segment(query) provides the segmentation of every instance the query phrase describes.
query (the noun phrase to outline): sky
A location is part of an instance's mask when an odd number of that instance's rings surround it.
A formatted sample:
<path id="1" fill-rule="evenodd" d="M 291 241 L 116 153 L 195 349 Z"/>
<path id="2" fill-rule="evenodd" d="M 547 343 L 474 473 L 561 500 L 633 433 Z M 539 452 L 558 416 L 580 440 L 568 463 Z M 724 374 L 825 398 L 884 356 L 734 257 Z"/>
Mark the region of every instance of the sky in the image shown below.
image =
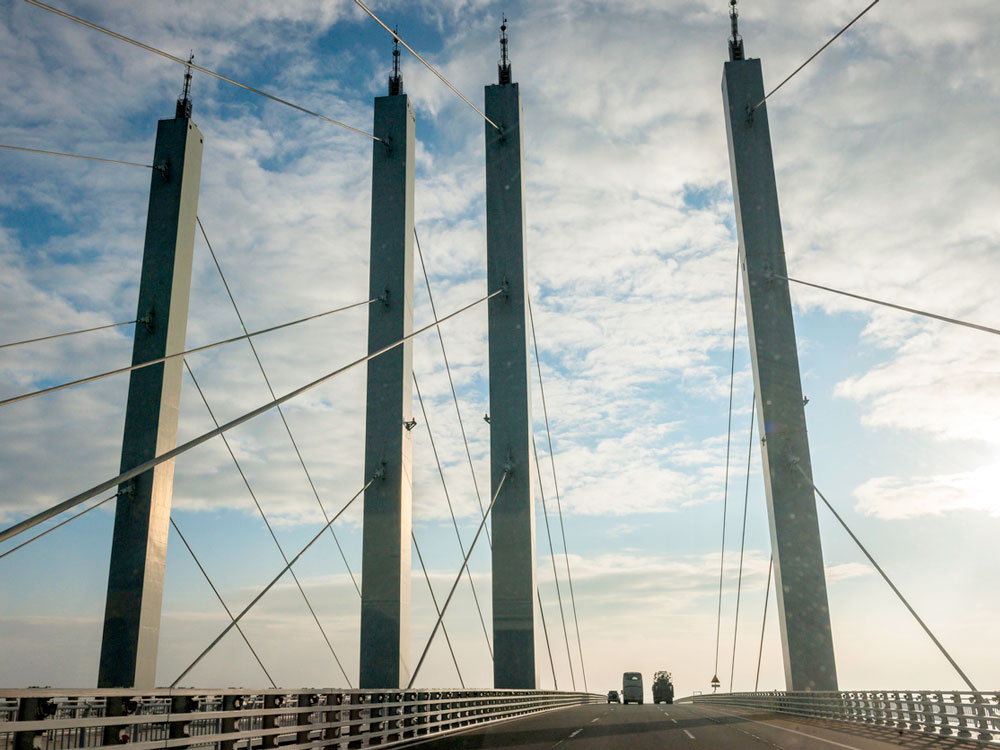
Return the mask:
<path id="1" fill-rule="evenodd" d="M 584 688 L 600 693 L 620 686 L 622 671 L 672 670 L 678 696 L 708 690 L 713 673 L 737 690 L 761 689 L 785 688 L 773 591 L 762 627 L 770 550 L 757 439 L 750 436 L 752 384 L 742 299 L 738 301 L 729 483 L 725 479 L 737 243 L 720 85 L 729 29 L 726 0 L 373 1 L 372 8 L 476 105 L 496 76 L 498 26 L 507 14 L 513 75 L 522 94 L 528 274 L 568 552 L 564 555 L 538 381 L 532 371 L 535 434 L 568 634 L 564 636 L 539 491 L 536 562 L 555 675 L 539 637 L 539 687 Z M 1000 8 L 983 0 L 883 2 L 767 102 L 789 273 L 795 278 L 997 327 L 1000 66 L 994 53 Z M 980 690 L 1000 689 L 1000 605 L 992 583 L 1000 578 L 1000 341 L 993 336 L 793 284 L 792 296 L 815 481 Z M 198 214 L 251 331 L 366 299 L 372 144 L 368 139 L 196 72 L 192 116 L 205 138 Z M 150 176 L 146 169 L 0 150 L 0 316 L 3 342 L 134 319 Z M 282 3 L 60 0 L 58 7 L 211 69 L 366 131 L 371 129 L 373 97 L 385 94 L 392 38 L 348 0 L 291 0 Z M 0 4 L 0 143 L 149 163 L 158 119 L 173 117 L 182 67 L 17 0 Z M 96 679 L 113 517 L 111 502 L 0 561 L 0 686 L 94 686 Z M 441 326 L 475 474 L 473 481 L 437 339 L 431 332 L 414 341 L 414 368 L 428 412 L 414 430 L 414 530 L 440 602 L 462 562 L 427 432 L 431 428 L 465 544 L 474 536 L 489 475 L 486 311 L 481 306 Z M 472 109 L 404 51 L 403 83 L 416 116 L 416 224 L 438 312 L 442 315 L 485 295 L 484 123 Z M 7 526 L 118 474 L 127 379 L 120 376 L 4 407 L 0 419 L 0 524 Z M 841 689 L 961 689 L 963 683 L 824 507 L 819 515 Z M 342 687 L 357 683 L 360 599 L 332 539 L 325 535 L 295 568 L 347 674 L 340 672 L 292 581 L 283 579 L 244 620 L 246 633 L 279 686 Z M 173 517 L 231 609 L 243 608 L 283 563 L 221 439 L 213 439 L 175 463 Z M 325 508 L 337 510 L 363 486 L 364 370 L 361 366 L 290 402 L 284 411 Z M 322 515 L 280 419 L 272 411 L 230 432 L 231 444 L 285 551 L 295 553 L 321 528 Z M 760 57 L 769 90 L 861 10 L 863 3 L 743 0 L 739 19 L 748 57 Z M 169 684 L 229 621 L 178 536 L 170 535 L 156 684 Z M 258 351 L 279 396 L 365 354 L 366 314 L 361 308 L 257 338 Z M 128 364 L 131 326 L 0 351 L 0 399 Z M 220 422 L 271 400 L 250 348 L 240 342 L 187 358 Z M 203 237 L 196 238 L 187 342 L 192 347 L 242 333 Z M 468 584 L 462 582 L 444 619 L 466 686 L 490 687 L 492 665 Z M 268 684 L 245 645 L 232 633 L 184 679 L 194 687 Z M 214 426 L 189 377 L 184 375 L 178 441 L 189 440 Z M 414 555 L 412 652 L 420 654 L 436 618 Z M 456 686 L 459 678 L 439 635 L 417 680 L 421 686 Z M 362 558 L 359 502 L 334 526 L 355 578 Z M 489 623 L 490 552 L 480 543 L 469 565 Z M 434 320 L 418 266 L 414 324 Z M 578 648 L 566 575 L 569 559 L 581 640 Z M 724 506 L 725 534 L 721 620 L 717 620 Z"/>

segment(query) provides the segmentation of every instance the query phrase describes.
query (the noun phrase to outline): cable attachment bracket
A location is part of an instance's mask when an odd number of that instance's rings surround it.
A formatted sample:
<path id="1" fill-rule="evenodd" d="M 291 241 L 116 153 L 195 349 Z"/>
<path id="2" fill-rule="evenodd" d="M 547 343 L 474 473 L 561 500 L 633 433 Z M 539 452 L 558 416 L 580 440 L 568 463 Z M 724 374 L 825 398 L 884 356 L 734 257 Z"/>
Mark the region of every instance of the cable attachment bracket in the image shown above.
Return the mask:
<path id="1" fill-rule="evenodd" d="M 116 497 L 121 498 L 125 497 L 130 499 L 135 497 L 136 491 L 136 485 L 137 477 L 133 477 L 122 484 L 119 488 Z"/>

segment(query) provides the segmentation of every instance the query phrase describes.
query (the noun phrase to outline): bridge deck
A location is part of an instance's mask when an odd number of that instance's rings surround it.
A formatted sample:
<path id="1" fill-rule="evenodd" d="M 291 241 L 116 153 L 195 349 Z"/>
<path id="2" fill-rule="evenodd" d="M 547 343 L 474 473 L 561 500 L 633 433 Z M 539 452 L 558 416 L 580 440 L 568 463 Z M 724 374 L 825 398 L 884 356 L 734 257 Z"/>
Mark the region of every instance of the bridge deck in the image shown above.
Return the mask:
<path id="1" fill-rule="evenodd" d="M 775 716 L 732 709 L 719 709 L 687 704 L 627 706 L 613 704 L 574 707 L 491 726 L 421 744 L 428 750 L 452 750 L 478 748 L 522 748 L 526 750 L 598 750 L 626 748 L 630 750 L 662 750 L 675 747 L 690 750 L 750 749 L 757 748 L 808 750 L 815 748 L 843 748 L 849 750 L 882 750 L 890 748 L 977 748 L 977 743 L 907 733 L 903 735 L 894 730 Z"/>

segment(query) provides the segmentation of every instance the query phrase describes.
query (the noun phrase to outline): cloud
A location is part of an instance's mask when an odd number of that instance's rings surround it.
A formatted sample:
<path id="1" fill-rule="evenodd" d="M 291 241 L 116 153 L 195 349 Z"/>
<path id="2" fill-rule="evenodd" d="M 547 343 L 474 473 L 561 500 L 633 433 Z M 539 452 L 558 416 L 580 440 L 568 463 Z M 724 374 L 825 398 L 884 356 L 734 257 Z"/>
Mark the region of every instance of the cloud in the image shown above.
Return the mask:
<path id="1" fill-rule="evenodd" d="M 1000 516 L 1000 498 L 996 489 L 1000 484 L 1000 464 L 995 464 L 970 471 L 946 475 L 915 477 L 874 477 L 857 488 L 854 493 L 857 500 L 855 509 L 861 513 L 884 520 L 897 520 L 910 519 L 925 515 L 938 516 L 959 511 L 978 511 L 994 517 Z"/>

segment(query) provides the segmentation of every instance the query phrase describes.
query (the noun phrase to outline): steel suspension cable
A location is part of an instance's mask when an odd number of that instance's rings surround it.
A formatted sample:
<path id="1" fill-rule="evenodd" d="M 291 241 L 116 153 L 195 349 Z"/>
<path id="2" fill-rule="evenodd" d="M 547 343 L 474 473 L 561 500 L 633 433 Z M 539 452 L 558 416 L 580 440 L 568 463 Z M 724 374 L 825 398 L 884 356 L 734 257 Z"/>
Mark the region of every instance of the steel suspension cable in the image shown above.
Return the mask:
<path id="1" fill-rule="evenodd" d="M 476 496 L 482 516 L 486 514 L 476 475 L 474 465 L 455 387 L 446 350 L 442 330 L 438 328 L 437 333 L 455 408 L 458 421 L 466 453 L 471 476 Z M 437 320 L 437 312 L 421 247 L 415 226 L 414 226 L 414 237 L 433 317 Z M 489 544 L 492 549 L 492 541 L 488 527 L 485 533 Z"/>
<path id="2" fill-rule="evenodd" d="M 773 552 L 769 561 L 767 582 L 765 592 L 764 608 L 763 612 L 761 634 L 756 674 L 754 692 L 757 692 L 759 687 L 759 680 L 763 647 L 767 616 L 767 608 L 770 588 L 773 570 Z"/>
<path id="3" fill-rule="evenodd" d="M 730 693 L 733 689 L 738 627 L 743 567 L 745 547 L 745 540 L 749 493 L 750 473 L 753 443 L 756 397 L 754 392 L 750 421 L 749 439 L 744 502 L 742 528 L 738 580 L 734 624 L 734 630 L 730 682 Z"/>
<path id="4" fill-rule="evenodd" d="M 420 657 L 416 667 L 407 685 L 407 689 L 412 688 L 432 643 L 459 583 L 477 542 L 486 524 L 487 519 L 504 485 L 506 479 L 510 472 L 510 468 L 505 468 L 502 478 L 481 521 L 467 553 L 463 561 L 462 566 L 450 590 L 440 614 Z"/>
<path id="5" fill-rule="evenodd" d="M 570 564 L 558 482 L 554 456 L 554 452 L 549 423 L 543 379 L 540 366 L 540 360 L 533 318 L 530 296 L 526 292 L 526 297 L 533 345 L 545 426 L 556 499 L 568 582 L 580 660 L 581 673 L 584 684 L 584 689 L 588 690 L 576 604 Z"/>
<path id="6" fill-rule="evenodd" d="M 26 541 L 0 554 L 1 559 L 25 547 L 61 527 L 87 514 L 91 511 L 118 497 L 120 493 L 117 492 L 106 497 L 93 505 L 78 513 L 64 520 L 52 527 L 32 537 Z"/>
<path id="7" fill-rule="evenodd" d="M 220 80 L 301 112 L 333 124 L 376 141 L 382 141 L 378 137 L 342 122 L 310 110 L 281 98 L 232 79 L 183 59 L 108 29 L 36 0 L 24 0 L 30 4 L 127 43 Z"/>
<path id="8" fill-rule="evenodd" d="M 500 289 L 458 309 L 448 315 L 405 336 L 400 339 L 312 381 L 276 399 L 246 413 L 175 448 L 158 455 L 122 473 L 47 509 L 0 532 L 0 543 L 36 525 L 157 466 L 181 455 L 216 436 L 247 422 L 269 411 L 277 405 L 287 402 L 352 369 L 392 350 L 419 335 L 504 292 Z"/>
<path id="9" fill-rule="evenodd" d="M 418 557 L 423 574 L 437 615 L 441 616 L 441 611 L 436 598 L 431 581 L 415 536 L 411 528 L 411 538 Z M 442 630 L 452 659 L 454 664 L 461 687 L 464 689 L 465 685 L 446 627 L 442 620 Z"/>
<path id="10" fill-rule="evenodd" d="M 320 495 L 306 464 L 282 407 L 278 405 L 277 411 L 284 426 L 316 501 L 326 521 L 329 517 Z M 245 322 L 217 257 L 199 216 L 196 217 L 198 225 L 238 319 L 243 330 L 246 330 Z M 277 397 L 253 340 L 248 338 L 248 343 L 260 370 L 272 399 Z M 331 526 L 331 534 L 344 564 L 359 597 L 361 597 L 361 591 L 335 531 Z"/>
<path id="11" fill-rule="evenodd" d="M 412 54 L 432 73 L 440 80 L 488 123 L 498 130 L 502 129 L 488 117 L 466 97 L 437 70 L 431 65 L 390 28 L 360 0 L 355 0 L 356 4 L 388 32 L 403 46 Z"/>
<path id="12" fill-rule="evenodd" d="M 171 524 L 220 603 L 266 676 L 273 688 L 277 688 L 276 684 L 243 630 L 235 621 L 234 617 L 218 590 L 172 516 L 170 520 Z"/>
<path id="13" fill-rule="evenodd" d="M 288 558 L 274 531 L 272 526 L 236 456 L 226 434 L 220 434 L 222 439 L 270 535 L 284 562 L 288 564 Z M 345 679 L 351 687 L 350 680 L 318 616 L 294 570 L 289 571 L 311 615 Z M 185 359 L 185 366 L 214 424 L 218 427 L 219 423 L 209 403 L 188 362 Z"/>
<path id="14" fill-rule="evenodd" d="M 442 466 L 433 436 L 417 379 L 415 374 L 411 373 L 413 378 L 414 385 L 425 426 L 431 443 L 432 450 L 444 490 L 445 496 L 461 554 L 465 557 L 465 549 L 448 489 Z M 493 652 L 487 628 L 471 572 L 466 567 L 466 572 L 490 656 L 491 662 L 493 658 Z"/>
<path id="15" fill-rule="evenodd" d="M 69 153 L 38 149 L 26 147 L 0 144 L 0 148 L 11 150 L 24 152 L 58 156 L 107 163 L 144 168 L 148 168 L 162 171 L 164 167 L 140 163 Z"/>
<path id="16" fill-rule="evenodd" d="M 792 463 L 806 481 L 813 489 L 876 570 L 928 636 L 973 693 L 978 691 L 975 686 L 930 629 L 878 563 L 825 496 L 801 467 L 800 462 L 796 458 Z"/>
<path id="17" fill-rule="evenodd" d="M 830 292 L 836 294 L 921 316 L 993 334 L 1000 335 L 1000 329 L 945 316 L 919 309 L 909 307 L 829 287 L 801 280 L 772 273 L 771 277 Z"/>
<path id="18" fill-rule="evenodd" d="M 127 373 L 191 354 L 197 353 L 267 333 L 279 330 L 364 305 L 370 304 L 377 300 L 371 299 L 309 316 L 260 330 L 167 355 L 128 366 L 114 369 L 103 373 L 1 400 L 0 407 L 27 400 L 54 392 L 104 379 L 115 375 Z"/>
<path id="19" fill-rule="evenodd" d="M 734 386 L 737 321 L 740 274 L 740 258 L 737 252 L 736 277 L 734 291 L 732 335 L 731 364 L 727 429 L 723 514 L 722 523 L 722 538 L 720 556 L 719 588 L 717 618 L 717 629 L 713 683 L 718 681 L 718 667 L 721 631 L 721 616 L 724 570 L 725 545 L 728 502 L 728 487 L 732 425 L 733 395 Z"/>
<path id="20" fill-rule="evenodd" d="M 553 656 L 549 639 L 548 631 L 544 613 L 544 608 L 542 604 L 539 587 L 536 584 L 536 596 L 539 608 L 540 617 L 543 629 L 547 651 L 550 663 L 550 666 L 554 684 L 554 690 L 558 691 L 558 683 L 555 670 Z"/>
<path id="21" fill-rule="evenodd" d="M 557 596 L 559 610 L 563 628 L 569 668 L 573 690 L 576 690 L 571 653 L 558 575 L 555 555 L 546 504 L 544 489 L 538 456 L 536 443 L 532 437 L 532 446 L 539 486 L 539 491 L 542 504 L 543 515 L 548 542 Z"/>
<path id="22" fill-rule="evenodd" d="M 254 598 L 212 642 L 199 655 L 169 686 L 172 689 L 176 687 L 178 682 L 182 679 L 214 648 L 230 630 L 238 624 L 242 619 L 273 587 L 281 578 L 326 531 L 353 503 L 362 494 L 382 475 L 376 475 L 369 480 L 320 530 L 278 574 Z"/>
<path id="23" fill-rule="evenodd" d="M 849 29 L 881 0 L 873 0 L 865 9 L 855 17 L 803 63 L 765 96 L 762 100 L 752 107 L 753 112 L 762 105 L 773 94 L 788 82 L 818 56 L 837 39 Z"/>
<path id="24" fill-rule="evenodd" d="M 66 332 L 14 342 L 0 344 L 0 349 L 8 348 L 71 336 L 119 327 L 130 325 L 136 323 L 136 320 L 103 325 L 90 328 Z"/>

